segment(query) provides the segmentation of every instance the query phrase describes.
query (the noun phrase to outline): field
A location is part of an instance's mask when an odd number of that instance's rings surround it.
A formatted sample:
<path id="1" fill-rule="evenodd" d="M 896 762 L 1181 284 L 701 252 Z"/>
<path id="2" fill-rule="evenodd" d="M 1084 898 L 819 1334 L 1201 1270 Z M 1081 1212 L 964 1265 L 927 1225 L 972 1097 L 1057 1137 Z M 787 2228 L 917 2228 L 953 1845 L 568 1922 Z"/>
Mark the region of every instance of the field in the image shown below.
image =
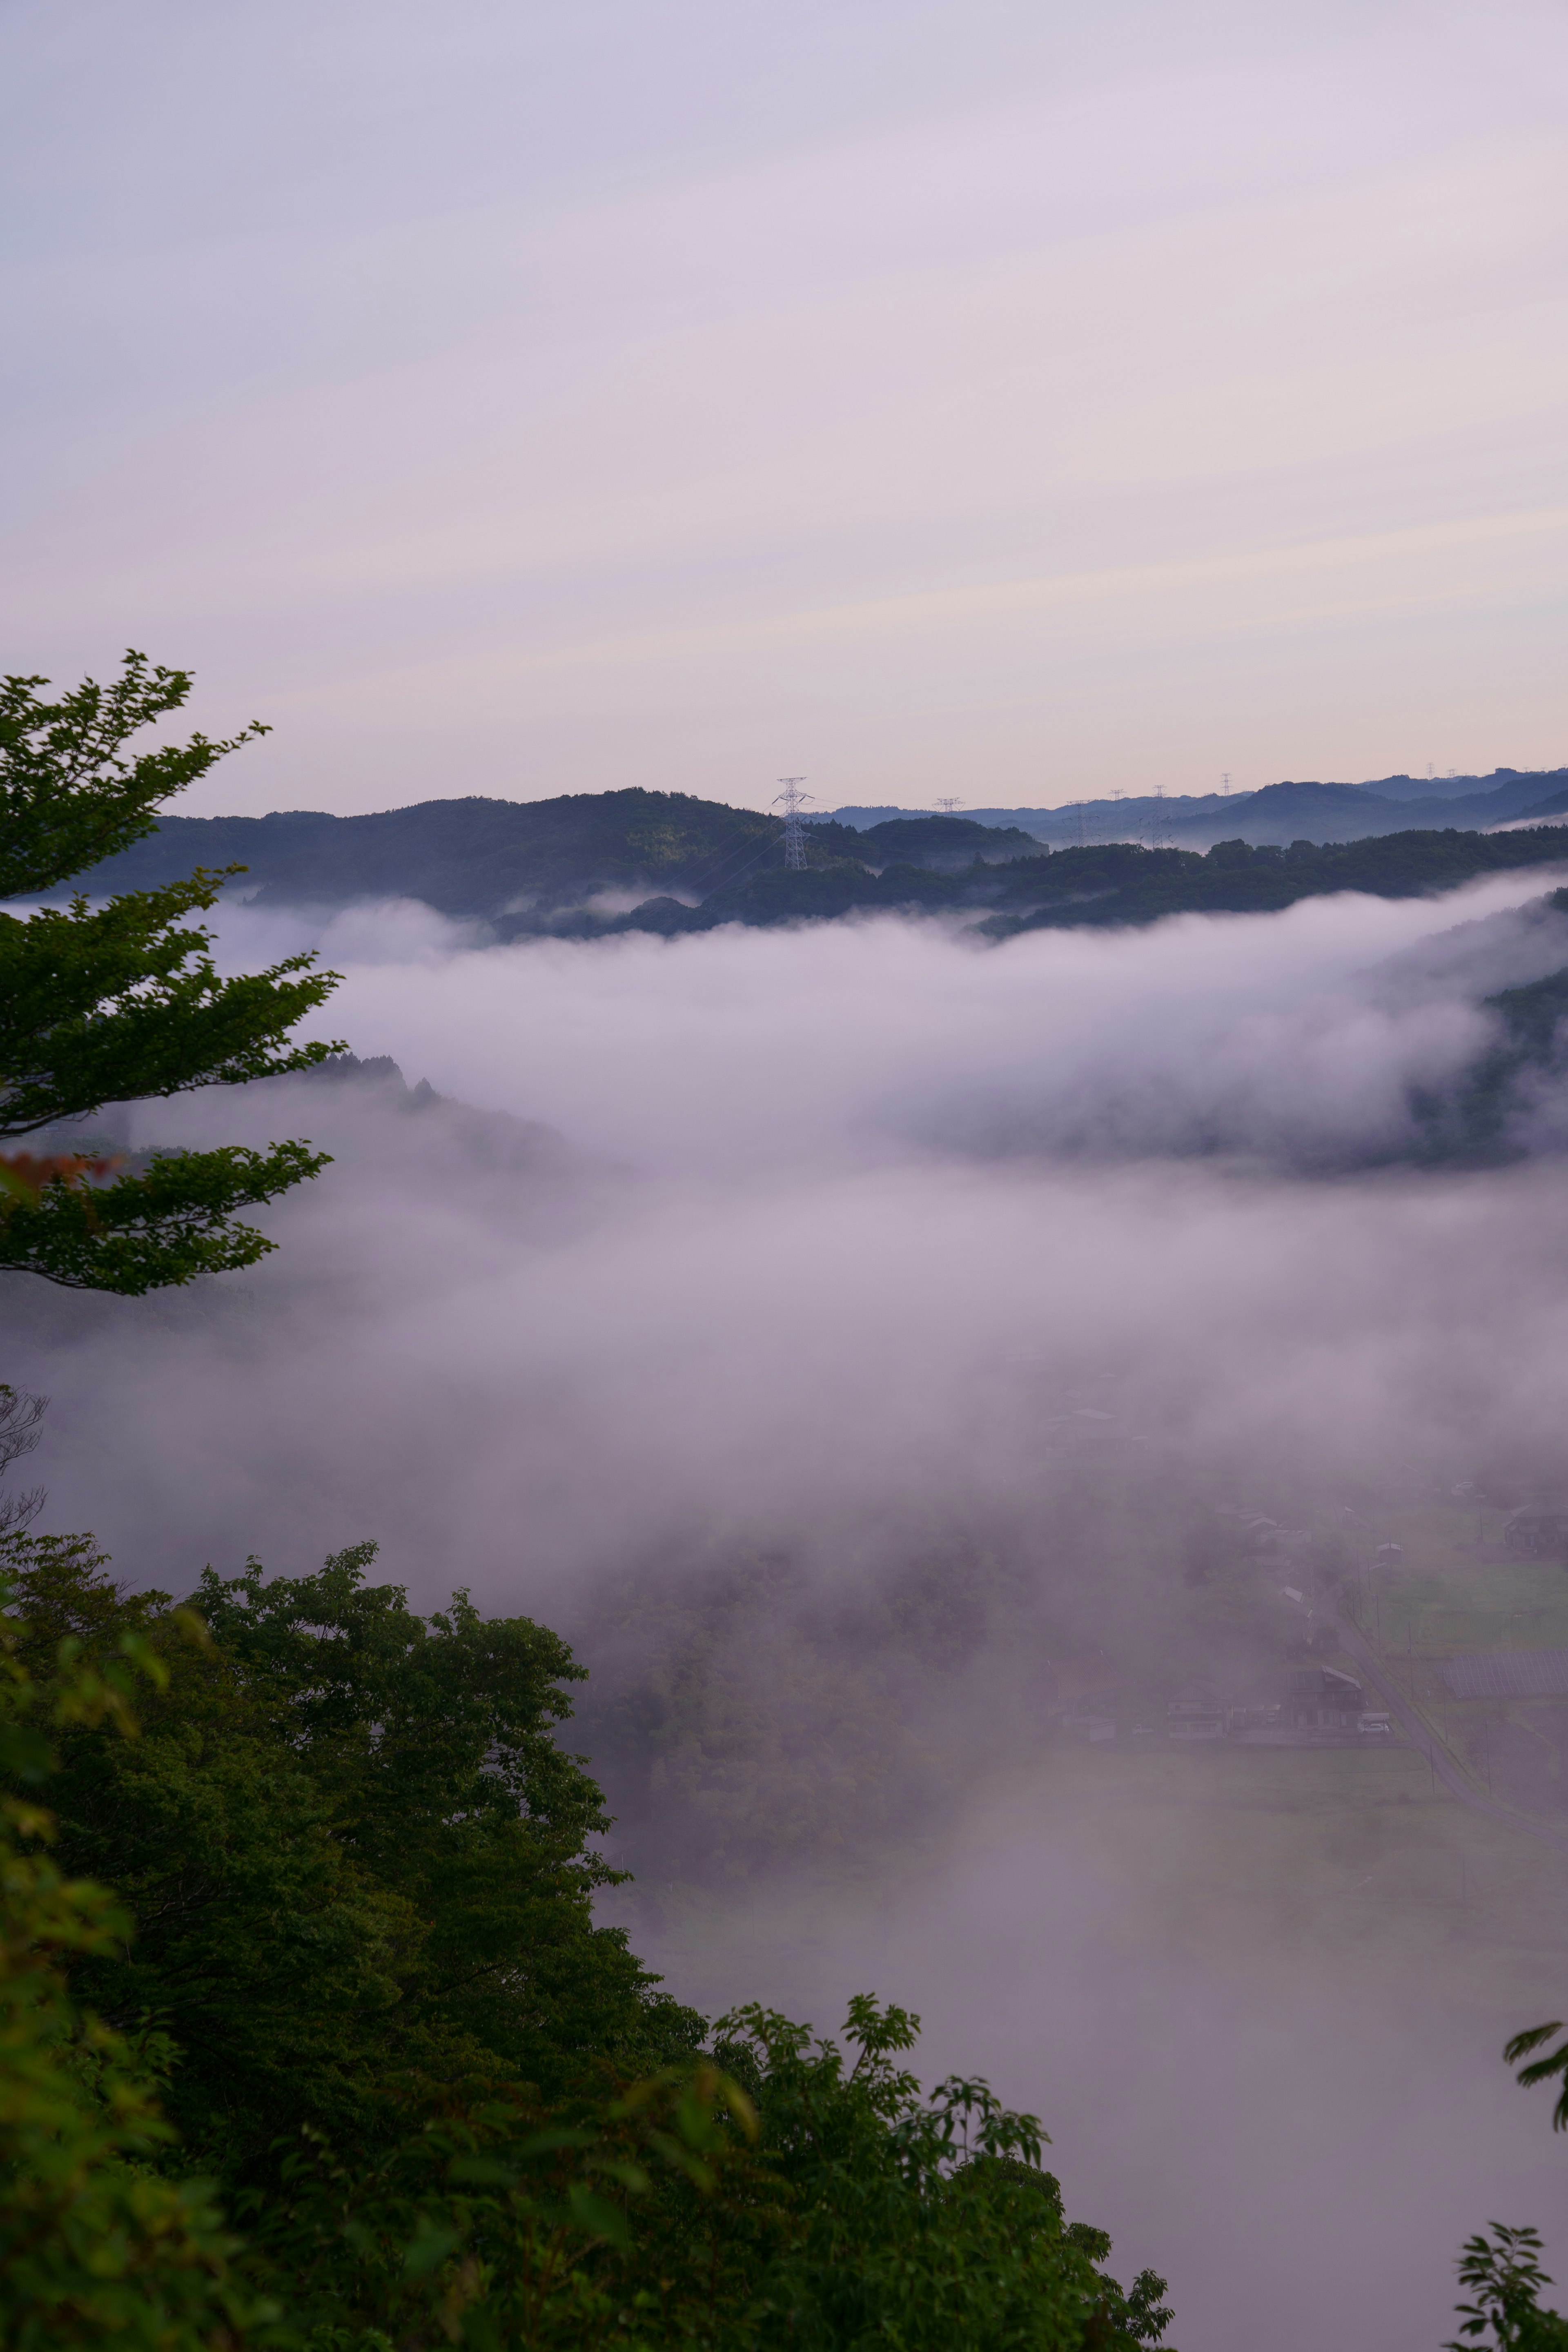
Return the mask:
<path id="1" fill-rule="evenodd" d="M 1568 1570 L 1561 1558 L 1533 1559 L 1510 1558 L 1500 1544 L 1504 1512 L 1428 1506 L 1389 1514 L 1385 1540 L 1400 1544 L 1404 1557 L 1394 1562 L 1361 1570 L 1350 1611 L 1390 1679 L 1417 1709 L 1477 1791 L 1521 1812 L 1568 1826 L 1568 1699 L 1458 1699 L 1443 1679 L 1443 1667 L 1459 1653 L 1568 1648 Z"/>

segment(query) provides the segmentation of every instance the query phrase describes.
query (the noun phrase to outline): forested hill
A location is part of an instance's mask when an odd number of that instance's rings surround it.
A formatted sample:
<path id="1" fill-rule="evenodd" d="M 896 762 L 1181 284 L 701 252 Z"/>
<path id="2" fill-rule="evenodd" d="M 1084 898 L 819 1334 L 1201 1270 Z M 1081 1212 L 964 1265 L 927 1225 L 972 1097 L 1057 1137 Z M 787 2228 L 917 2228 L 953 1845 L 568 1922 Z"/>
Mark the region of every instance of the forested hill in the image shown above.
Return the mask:
<path id="1" fill-rule="evenodd" d="M 602 892 L 673 893 L 697 899 L 783 859 L 783 824 L 777 816 L 681 794 L 632 789 L 524 803 L 473 798 L 436 800 L 396 810 L 351 817 L 297 810 L 254 817 L 164 817 L 153 835 L 93 869 L 85 881 L 92 895 L 153 887 L 204 867 L 247 866 L 236 887 L 259 904 L 335 906 L 389 897 L 416 897 L 447 915 L 490 919 L 580 906 Z M 961 818 L 927 815 L 860 832 L 828 823 L 809 829 L 812 861 L 851 856 L 876 867 L 898 860 L 945 869 L 1038 851 L 1032 835 Z"/>
<path id="2" fill-rule="evenodd" d="M 1335 890 L 1398 898 L 1451 887 L 1482 874 L 1568 861 L 1568 828 L 1549 824 L 1498 833 L 1425 828 L 1351 842 L 1253 845 L 1236 838 L 1199 851 L 1124 841 L 1050 850 L 1026 834 L 951 815 L 888 820 L 863 830 L 824 820 L 805 827 L 806 871 L 785 870 L 782 824 L 775 816 L 682 795 L 631 791 L 521 803 L 464 798 L 353 818 L 296 811 L 258 818 L 165 819 L 155 834 L 84 877 L 92 894 L 153 886 L 202 866 L 247 866 L 235 887 L 262 904 L 331 907 L 390 897 L 415 898 L 452 917 L 483 919 L 503 939 L 540 934 L 593 937 L 626 929 L 671 934 L 731 923 L 763 925 L 889 911 L 968 916 L 994 939 L 1040 927 L 1142 924 L 1180 912 L 1264 911 Z"/>
<path id="3" fill-rule="evenodd" d="M 1014 910 L 1005 898 L 980 929 L 997 939 L 1032 929 L 1145 924 L 1179 912 L 1231 913 L 1274 911 L 1310 897 L 1349 891 L 1401 898 L 1455 887 L 1485 874 L 1568 863 L 1568 827 L 1545 825 L 1489 835 L 1451 830 L 1401 833 L 1377 839 L 1319 845 L 1301 840 L 1284 850 L 1237 841 L 1217 844 L 1205 855 L 1176 849 L 1151 851 L 1128 844 L 1057 853 L 1049 860 L 1050 891 L 1027 893 L 1035 902 Z"/>
<path id="4" fill-rule="evenodd" d="M 1217 844 L 1205 854 L 1123 843 L 1061 850 L 950 874 L 895 864 L 876 874 L 848 858 L 826 861 L 804 873 L 762 870 L 738 888 L 718 892 L 695 909 L 656 900 L 600 929 L 704 929 L 726 921 L 773 923 L 870 912 L 977 913 L 982 934 L 1000 940 L 1032 929 L 1139 926 L 1181 913 L 1274 912 L 1308 897 L 1351 891 L 1397 898 L 1448 889 L 1485 874 L 1568 864 L 1568 827 L 1547 825 L 1490 835 L 1453 830 L 1400 833 L 1376 840 L 1320 845 L 1302 840 L 1287 849 L 1237 841 Z"/>
<path id="5" fill-rule="evenodd" d="M 193 871 L 243 864 L 248 871 L 237 887 L 261 904 L 337 905 L 393 897 L 414 897 L 452 917 L 494 917 L 523 905 L 576 904 L 597 889 L 664 888 L 699 895 L 743 872 L 781 842 L 778 818 L 683 794 L 630 790 L 520 803 L 473 797 L 433 800 L 400 809 L 348 817 L 310 811 L 278 812 L 260 817 L 163 817 L 155 833 L 84 877 L 91 893 L 149 887 Z"/>
<path id="6" fill-rule="evenodd" d="M 1068 811 L 1024 812 L 1029 829 L 999 822 L 1006 812 L 964 816 L 914 813 L 856 825 L 818 818 L 804 829 L 810 868 L 838 880 L 816 894 L 783 881 L 783 826 L 778 815 L 679 794 L 632 789 L 519 803 L 472 797 L 437 800 L 362 816 L 293 810 L 256 817 L 164 817 L 153 834 L 83 877 L 92 896 L 155 886 L 204 868 L 246 867 L 230 888 L 261 905 L 335 907 L 384 898 L 416 898 L 447 916 L 499 922 L 509 929 L 556 928 L 585 909 L 605 920 L 644 900 L 662 903 L 645 927 L 667 929 L 700 904 L 708 919 L 768 920 L 805 896 L 818 913 L 844 912 L 849 904 L 905 903 L 896 880 L 865 897 L 861 885 L 911 868 L 955 881 L 978 861 L 991 869 L 956 892 L 917 886 L 921 903 L 999 905 L 1005 867 L 1037 860 L 1049 848 L 1089 855 L 1095 867 L 1139 870 L 1138 804 L 1125 803 L 1120 839 L 1096 842 L 1093 823 L 1077 825 Z M 1542 792 L 1550 776 L 1514 777 L 1475 806 L 1465 795 L 1448 801 L 1440 825 L 1412 822 L 1428 804 L 1384 799 L 1360 786 L 1281 785 L 1225 803 L 1226 837 L 1285 854 L 1296 882 L 1305 879 L 1294 842 L 1348 846 L 1346 834 L 1375 854 L 1370 870 L 1399 871 L 1429 856 L 1416 840 L 1463 825 L 1562 813 L 1568 793 Z M 1167 853 L 1208 847 L 1203 824 L 1166 802 Z M 1468 871 L 1489 870 L 1491 852 L 1444 852 L 1478 860 Z M 1376 844 L 1404 834 L 1409 851 L 1377 851 Z M 1506 849 L 1502 862 L 1530 863 L 1527 848 Z M 1039 870 L 1011 877 L 1027 894 Z"/>

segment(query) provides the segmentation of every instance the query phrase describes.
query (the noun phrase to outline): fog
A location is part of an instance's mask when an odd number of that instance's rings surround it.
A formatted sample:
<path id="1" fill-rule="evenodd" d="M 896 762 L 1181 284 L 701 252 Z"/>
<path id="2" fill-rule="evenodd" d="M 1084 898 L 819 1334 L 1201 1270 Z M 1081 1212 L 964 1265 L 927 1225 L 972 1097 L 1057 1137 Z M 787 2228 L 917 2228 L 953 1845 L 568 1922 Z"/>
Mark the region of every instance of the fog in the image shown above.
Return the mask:
<path id="1" fill-rule="evenodd" d="M 1402 1089 L 1460 1067 L 1488 1033 L 1474 1000 L 1568 962 L 1568 919 L 1539 909 L 1554 873 L 1492 878 L 1432 904 L 1345 897 L 1306 899 L 1279 917 L 1174 919 L 1139 932 L 1037 932 L 995 951 L 965 929 L 889 919 L 663 940 L 649 935 L 485 950 L 481 935 L 410 903 L 353 909 L 317 923 L 237 907 L 225 913 L 227 952 L 243 962 L 314 944 L 346 977 L 331 1017 L 361 1055 L 389 1053 L 443 1093 L 554 1123 L 581 1150 L 681 1181 L 905 1165 L 1037 1144 L 1149 1152 L 1205 1141 L 1275 1159 L 1359 1158 L 1409 1139 Z"/>
<path id="2" fill-rule="evenodd" d="M 612 1850 L 637 1871 L 620 1914 L 676 1991 L 711 2010 L 761 1997 L 832 2026 L 845 1996 L 869 1985 L 926 2014 L 929 2069 L 980 2071 L 1047 2121 L 1071 2213 L 1111 2228 L 1122 2275 L 1147 2262 L 1170 2275 L 1185 2352 L 1440 2341 L 1458 2240 L 1494 2214 L 1557 2232 L 1563 2177 L 1547 2117 L 1497 2063 L 1503 2035 L 1553 2011 L 1567 1881 L 1563 1850 L 1456 1805 L 1405 1748 L 1364 1806 L 1343 1774 L 1304 1783 L 1300 1749 L 1215 1759 L 1072 1747 L 1046 1720 L 1038 1674 L 1062 1654 L 1249 1662 L 1191 1545 L 1220 1504 L 1367 1526 L 1423 1492 L 1446 1495 L 1500 1447 L 1551 1454 L 1562 1420 L 1568 1217 L 1551 1073 L 1518 1092 L 1499 1165 L 1435 1159 L 1419 1106 L 1452 1094 L 1500 1034 L 1483 998 L 1568 965 L 1568 920 L 1543 903 L 1561 877 L 1532 872 L 1429 900 L 1317 899 L 1262 919 L 1180 919 L 1138 933 L 1038 932 L 994 948 L 952 927 L 900 920 L 500 947 L 409 903 L 324 916 L 225 908 L 221 955 L 235 967 L 317 942 L 344 980 L 321 1028 L 403 1072 L 293 1080 L 135 1108 L 124 1125 L 133 1146 L 311 1136 L 335 1163 L 260 1219 L 282 1246 L 253 1272 L 139 1303 L 11 1285 L 6 1376 L 49 1393 L 47 1526 L 93 1528 L 126 1574 L 183 1593 L 205 1562 L 294 1573 L 366 1535 L 423 1605 L 453 1589 L 560 1623 L 593 1670 L 579 1718 L 620 1819 Z"/>

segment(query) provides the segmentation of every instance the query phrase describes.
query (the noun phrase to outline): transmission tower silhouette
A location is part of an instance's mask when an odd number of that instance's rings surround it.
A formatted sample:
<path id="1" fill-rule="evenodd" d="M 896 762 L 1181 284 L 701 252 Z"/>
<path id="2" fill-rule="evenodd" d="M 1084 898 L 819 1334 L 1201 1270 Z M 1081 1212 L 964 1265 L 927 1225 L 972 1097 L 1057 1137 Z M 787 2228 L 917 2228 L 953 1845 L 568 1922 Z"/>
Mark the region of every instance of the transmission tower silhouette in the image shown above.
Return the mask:
<path id="1" fill-rule="evenodd" d="M 1170 820 L 1164 806 L 1164 787 L 1156 787 L 1153 794 L 1154 807 L 1152 813 L 1149 846 L 1152 849 L 1157 849 L 1170 845 Z"/>
<path id="2" fill-rule="evenodd" d="M 935 801 L 934 805 L 938 810 L 949 815 L 954 814 L 963 805 L 962 800 L 954 796 L 941 796 Z"/>
<path id="3" fill-rule="evenodd" d="M 805 871 L 807 864 L 804 834 L 803 807 L 813 796 L 800 790 L 805 779 L 797 776 L 779 780 L 782 788 L 773 804 L 784 810 L 784 866 L 787 871 Z"/>

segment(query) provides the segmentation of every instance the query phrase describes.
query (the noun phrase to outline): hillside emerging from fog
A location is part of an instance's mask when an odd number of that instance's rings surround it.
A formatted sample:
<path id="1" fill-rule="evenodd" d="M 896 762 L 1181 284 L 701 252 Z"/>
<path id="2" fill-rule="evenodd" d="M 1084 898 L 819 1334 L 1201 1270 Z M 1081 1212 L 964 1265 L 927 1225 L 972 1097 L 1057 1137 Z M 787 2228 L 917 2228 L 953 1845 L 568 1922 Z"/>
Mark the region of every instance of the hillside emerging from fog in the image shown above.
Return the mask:
<path id="1" fill-rule="evenodd" d="M 1270 911 L 1314 895 L 1351 890 L 1395 898 L 1453 887 L 1486 874 L 1553 862 L 1568 855 L 1568 835 L 1550 821 L 1490 834 L 1453 825 L 1466 802 L 1450 800 L 1442 827 L 1404 822 L 1345 840 L 1323 824 L 1317 842 L 1297 830 L 1287 842 L 1231 836 L 1205 849 L 1124 839 L 1053 847 L 1023 830 L 948 814 L 893 817 L 864 828 L 825 818 L 805 827 L 805 871 L 785 869 L 782 823 L 773 815 L 679 794 L 631 790 L 521 803 L 464 797 L 357 817 L 286 811 L 261 817 L 164 818 L 154 834 L 84 877 L 93 894 L 155 887 L 201 868 L 243 867 L 229 887 L 256 907 L 333 908 L 391 898 L 415 898 L 449 918 L 486 922 L 501 940 L 544 935 L 587 937 L 634 929 L 670 935 L 718 927 L 834 919 L 866 911 L 974 914 L 993 939 L 1036 927 L 1140 925 L 1174 913 Z M 1533 775 L 1489 795 L 1494 823 L 1544 781 Z M 1349 794 L 1372 803 L 1361 787 L 1277 786 L 1252 797 Z M 1276 801 L 1263 832 L 1310 814 Z M 1525 815 L 1555 814 L 1563 793 Z"/>

